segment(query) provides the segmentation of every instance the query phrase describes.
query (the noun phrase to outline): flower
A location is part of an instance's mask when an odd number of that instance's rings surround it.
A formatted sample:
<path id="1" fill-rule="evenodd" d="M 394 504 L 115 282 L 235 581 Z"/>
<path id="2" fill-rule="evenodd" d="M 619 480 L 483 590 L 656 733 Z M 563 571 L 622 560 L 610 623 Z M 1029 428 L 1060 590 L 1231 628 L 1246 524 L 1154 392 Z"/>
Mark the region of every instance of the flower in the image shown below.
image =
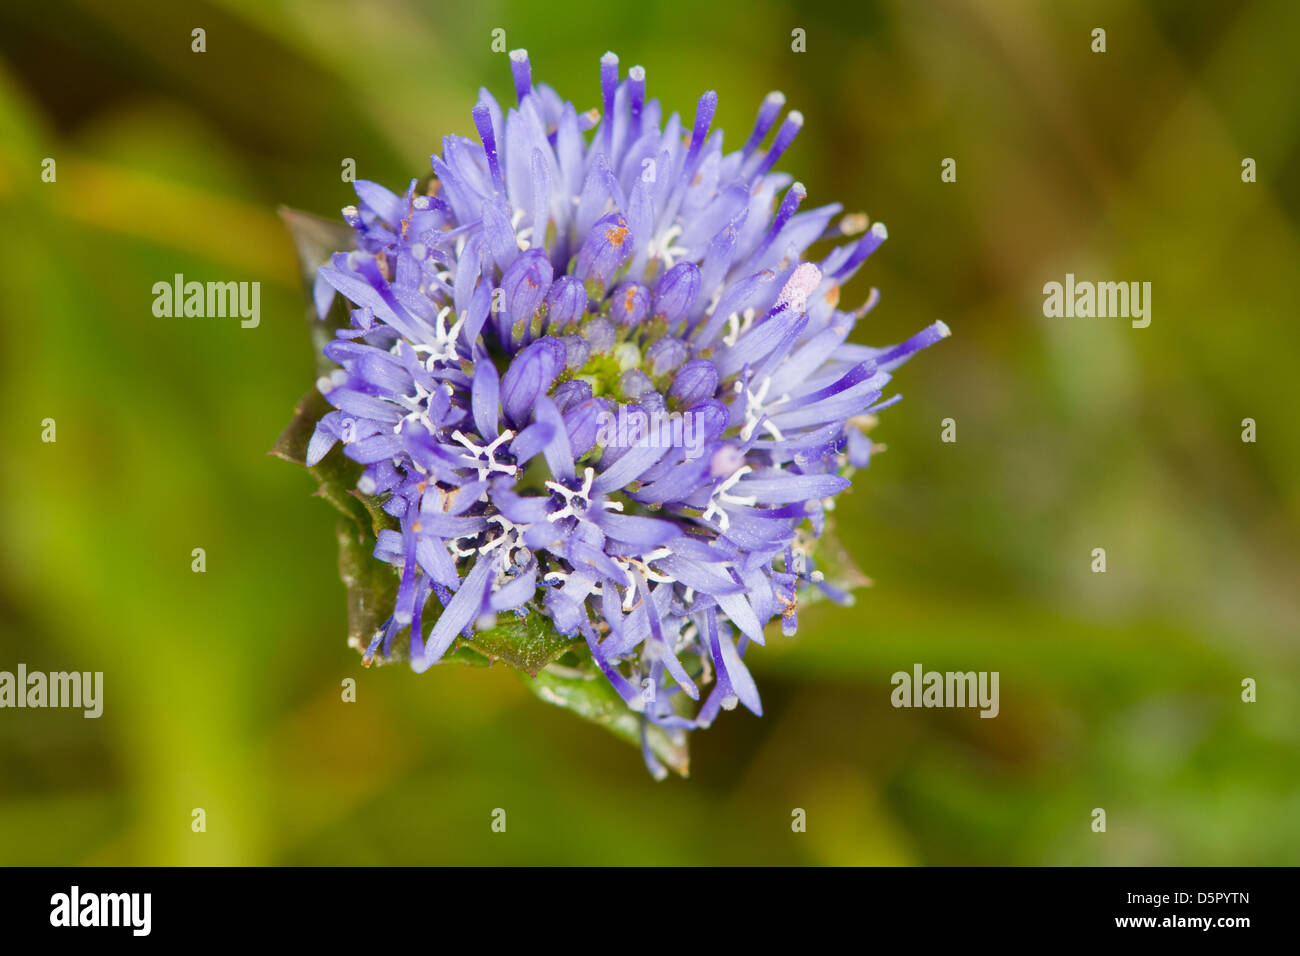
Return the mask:
<path id="1" fill-rule="evenodd" d="M 479 140 L 446 136 L 426 189 L 413 180 L 403 195 L 362 180 L 343 216 L 355 233 L 355 250 L 336 253 L 317 275 L 314 300 L 322 318 L 338 294 L 349 304 L 351 321 L 322 351 L 338 368 L 317 383 L 332 409 L 319 420 L 306 456 L 312 466 L 340 441 L 345 455 L 364 466 L 357 490 L 378 499 L 396 527 L 379 533 L 374 555 L 401 575 L 395 605 L 366 652 L 387 656 L 399 631 L 409 630 L 411 666 L 422 672 L 498 615 L 544 615 L 559 633 L 584 643 L 597 667 L 641 722 L 645 760 L 656 777 L 666 773 L 645 738 L 650 725 L 676 735 L 708 724 L 738 703 L 761 715 L 760 696 L 743 658 L 775 616 L 794 634 L 799 596 L 811 587 L 846 601 L 818 570 L 813 549 L 825 526 L 828 503 L 869 460 L 871 414 L 897 399 L 881 399 L 894 367 L 949 332 L 940 321 L 899 345 L 875 349 L 846 341 L 876 297 L 855 311 L 838 310 L 839 289 L 888 236 L 883 225 L 840 214 L 837 203 L 800 213 L 805 188 L 773 168 L 803 125 L 778 92 L 765 98 L 744 148 L 725 154 L 720 130 L 710 134 L 717 94 L 703 94 L 689 130 L 646 95 L 645 71 L 635 66 L 622 78 L 613 53 L 600 59 L 602 110 L 581 113 L 545 85 L 534 85 L 526 52 L 510 53 L 518 105 L 506 111 L 484 90 L 472 112 Z M 802 258 L 813 242 L 863 232 L 815 261 Z"/>

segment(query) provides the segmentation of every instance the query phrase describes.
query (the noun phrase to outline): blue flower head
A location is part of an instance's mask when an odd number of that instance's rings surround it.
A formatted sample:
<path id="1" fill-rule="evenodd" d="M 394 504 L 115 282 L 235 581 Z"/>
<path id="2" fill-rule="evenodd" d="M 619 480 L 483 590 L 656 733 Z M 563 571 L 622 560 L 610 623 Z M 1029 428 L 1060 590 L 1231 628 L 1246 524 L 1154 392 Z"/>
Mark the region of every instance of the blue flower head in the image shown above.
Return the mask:
<path id="1" fill-rule="evenodd" d="M 881 399 L 894 367 L 949 333 L 941 321 L 893 347 L 873 348 L 845 341 L 874 298 L 854 312 L 838 309 L 839 289 L 888 236 L 832 204 L 799 212 L 806 189 L 774 168 L 804 122 L 778 92 L 766 97 L 744 147 L 725 153 L 721 130 L 710 132 L 717 96 L 704 93 L 689 127 L 646 97 L 645 71 L 635 66 L 622 78 L 613 53 L 600 59 L 602 110 L 580 113 L 547 85 L 534 85 L 526 52 L 510 53 L 517 104 L 506 110 L 485 90 L 471 113 L 479 140 L 447 135 L 426 189 L 414 181 L 400 196 L 372 182 L 356 182 L 358 202 L 342 212 L 355 234 L 355 250 L 337 253 L 318 272 L 314 298 L 322 318 L 337 295 L 345 297 L 352 321 L 323 350 L 338 368 L 317 383 L 332 409 L 319 420 L 305 457 L 314 466 L 339 441 L 346 456 L 364 466 L 357 490 L 380 501 L 393 526 L 379 533 L 374 555 L 401 576 L 394 607 L 366 654 L 387 656 L 399 632 L 408 631 L 410 665 L 421 672 L 501 615 L 540 615 L 580 645 L 641 723 L 679 736 L 738 704 L 761 714 L 759 693 L 743 659 L 774 616 L 793 635 L 800 597 L 809 587 L 846 600 L 817 570 L 814 552 L 830 500 L 849 486 L 848 473 L 868 463 L 870 415 L 895 399 Z M 814 242 L 860 233 L 816 260 L 803 257 Z M 664 772 L 643 735 L 650 770 Z"/>

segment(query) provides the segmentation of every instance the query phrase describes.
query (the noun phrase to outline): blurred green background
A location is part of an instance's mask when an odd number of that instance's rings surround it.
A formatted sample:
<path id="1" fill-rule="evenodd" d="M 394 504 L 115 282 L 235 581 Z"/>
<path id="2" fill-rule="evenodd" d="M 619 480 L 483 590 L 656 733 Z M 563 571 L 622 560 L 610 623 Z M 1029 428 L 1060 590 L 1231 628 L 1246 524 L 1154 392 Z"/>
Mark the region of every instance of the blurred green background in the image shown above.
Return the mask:
<path id="1" fill-rule="evenodd" d="M 1296 424 L 1300 226 L 1300 3 L 891 1 L 816 8 L 760 0 L 602 5 L 228 0 L 193 3 L 54 2 L 0 8 L 0 670 L 103 670 L 106 708 L 98 721 L 67 711 L 0 710 L 0 864 L 286 863 L 1284 864 L 1300 862 L 1300 587 L 1300 425 Z M 654 785 L 633 748 L 536 698 L 506 669 L 363 670 L 348 647 L 330 512 L 303 471 L 265 455 L 313 376 L 291 241 L 274 213 L 280 203 L 331 216 L 352 199 L 340 162 L 396 188 L 423 172 L 444 131 L 473 135 L 469 111 L 479 86 L 512 97 L 507 59 L 489 46 L 495 27 L 532 54 L 535 74 L 584 108 L 598 104 L 597 59 L 607 48 L 642 66 L 666 109 L 690 113 L 702 89 L 719 91 L 718 123 L 738 146 L 764 93 L 781 88 L 808 123 L 780 165 L 808 185 L 810 205 L 839 200 L 889 224 L 891 239 L 845 292 L 852 305 L 878 285 L 884 299 L 854 337 L 888 344 L 941 317 L 955 332 L 895 377 L 906 401 L 884 414 L 876 438 L 888 445 L 837 512 L 850 550 L 875 583 L 852 609 L 810 609 L 795 640 L 775 637 L 750 657 L 768 714 L 732 713 L 693 739 L 693 777 Z M 924 667 L 1001 672 L 1001 715 L 892 709 L 890 673 Z M 1114 319 L 1044 319 L 1041 286 L 1065 275 L 1153 283 L 1153 321 L 1144 331 Z M 188 279 L 260 280 L 262 326 L 246 331 L 233 319 L 155 319 L 151 286 L 180 272 Z M 1092 548 L 1107 548 L 1108 573 L 1090 573 Z M 1089 51 L 1095 26 L 1108 30 L 1108 53 Z M 1258 703 L 1240 701 L 1242 678 L 1258 680 Z M 1108 833 L 1090 831 L 1092 808 L 1108 810 Z M 358 702 L 340 702 L 343 678 L 358 679 Z M 944 417 L 957 419 L 958 443 L 939 441 Z M 1241 182 L 1242 157 L 1257 160 L 1258 183 Z M 791 833 L 792 808 L 807 810 L 807 834 Z M 940 182 L 942 158 L 957 159 L 957 182 Z M 191 53 L 192 28 L 207 30 L 207 53 Z M 207 573 L 190 572 L 194 547 L 207 549 Z M 57 160 L 57 183 L 41 182 L 42 158 Z M 207 833 L 191 832 L 192 808 L 207 810 Z M 1258 422 L 1258 442 L 1240 441 L 1244 417 Z M 57 420 L 57 443 L 41 442 L 42 419 Z M 496 807 L 508 811 L 506 834 L 489 829 Z M 806 30 L 807 53 L 791 52 L 793 29 Z"/>

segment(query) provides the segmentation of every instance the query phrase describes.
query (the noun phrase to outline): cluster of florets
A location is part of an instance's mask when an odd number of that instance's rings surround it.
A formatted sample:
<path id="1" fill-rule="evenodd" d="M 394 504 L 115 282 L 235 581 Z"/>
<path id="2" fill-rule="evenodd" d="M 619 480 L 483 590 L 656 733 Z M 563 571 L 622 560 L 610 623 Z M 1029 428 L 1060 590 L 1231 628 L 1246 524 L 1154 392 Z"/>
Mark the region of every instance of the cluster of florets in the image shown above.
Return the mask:
<path id="1" fill-rule="evenodd" d="M 396 526 L 380 534 L 374 555 L 401 574 L 395 608 L 366 651 L 386 656 L 398 632 L 408 630 L 410 663 L 422 671 L 499 614 L 542 615 L 582 643 L 630 708 L 672 733 L 706 725 L 738 701 L 759 714 L 759 696 L 742 658 L 774 616 L 793 634 L 801 590 L 813 586 L 844 599 L 818 572 L 813 552 L 831 500 L 871 455 L 869 429 L 893 367 L 948 332 L 941 322 L 889 349 L 847 344 L 847 335 L 876 298 L 853 312 L 838 309 L 839 290 L 888 234 L 833 205 L 797 212 L 806 190 L 773 167 L 803 125 L 799 112 L 789 112 L 765 149 L 761 147 L 784 108 L 781 94 L 767 96 L 744 148 L 724 154 L 721 131 L 710 132 L 717 94 L 701 96 L 691 128 L 645 97 L 645 73 L 635 66 L 622 79 L 613 53 L 601 59 L 602 110 L 580 113 L 546 85 L 533 85 L 527 54 L 511 53 L 518 104 L 505 112 L 485 90 L 472 114 L 480 140 L 446 136 L 426 189 L 414 180 L 402 196 L 370 182 L 357 182 L 358 204 L 343 210 L 357 244 L 320 270 L 315 297 L 322 317 L 338 292 L 350 303 L 351 322 L 323 351 L 339 368 L 317 384 L 334 409 L 321 419 L 308 451 L 311 465 L 342 441 L 344 454 L 365 466 L 357 490 L 378 499 Z M 857 234 L 815 262 L 801 258 L 814 241 Z"/>

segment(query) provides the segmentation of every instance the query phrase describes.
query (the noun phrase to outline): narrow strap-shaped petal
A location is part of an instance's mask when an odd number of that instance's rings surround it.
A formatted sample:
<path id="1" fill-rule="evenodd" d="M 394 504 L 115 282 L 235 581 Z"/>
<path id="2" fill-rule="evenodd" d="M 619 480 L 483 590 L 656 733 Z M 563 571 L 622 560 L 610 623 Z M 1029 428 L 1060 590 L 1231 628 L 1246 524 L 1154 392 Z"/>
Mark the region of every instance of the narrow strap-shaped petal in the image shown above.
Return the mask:
<path id="1" fill-rule="evenodd" d="M 423 656 L 411 661 L 412 668 L 421 673 L 440 660 L 452 642 L 475 618 L 479 613 L 488 590 L 489 583 L 495 564 L 495 557 L 489 554 L 480 557 L 438 619 L 426 643 Z"/>

